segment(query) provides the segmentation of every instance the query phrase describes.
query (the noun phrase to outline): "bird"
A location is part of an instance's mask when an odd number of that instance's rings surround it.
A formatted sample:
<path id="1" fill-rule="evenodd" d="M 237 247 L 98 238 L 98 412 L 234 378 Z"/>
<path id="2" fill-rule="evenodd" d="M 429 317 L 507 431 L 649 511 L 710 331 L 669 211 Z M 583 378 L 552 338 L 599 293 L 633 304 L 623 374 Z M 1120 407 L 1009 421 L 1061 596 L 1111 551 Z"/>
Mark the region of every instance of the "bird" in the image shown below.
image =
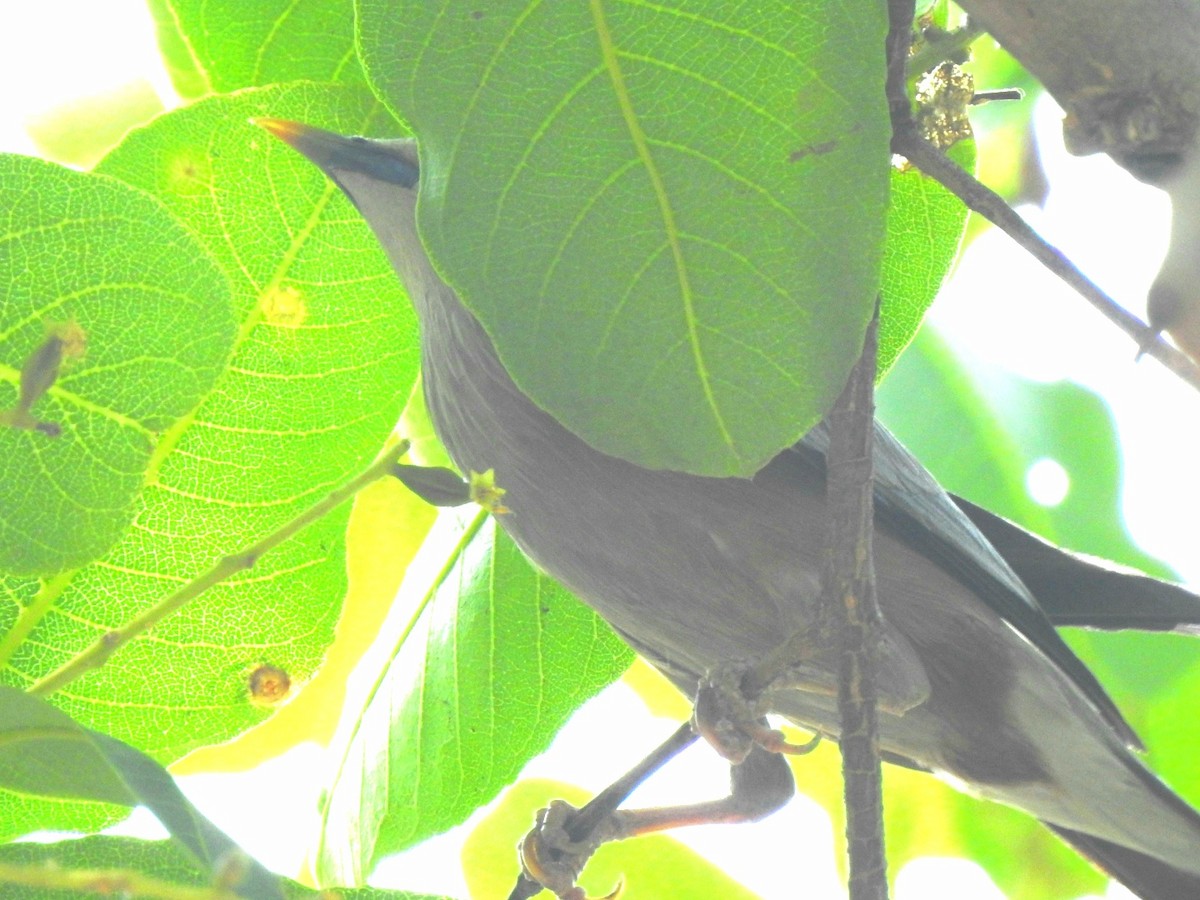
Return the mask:
<path id="1" fill-rule="evenodd" d="M 1147 294 L 1147 309 L 1151 336 L 1165 331 L 1180 348 L 1194 360 L 1200 360 L 1200 304 L 1195 291 L 1195 275 L 1198 265 L 1196 249 L 1200 222 L 1200 149 L 1192 148 L 1183 158 L 1177 168 L 1164 178 L 1162 186 L 1171 198 L 1172 222 L 1170 245 L 1159 271 Z"/>
<path id="2" fill-rule="evenodd" d="M 1183 588 L 1060 550 L 1005 520 L 948 493 L 883 426 L 875 424 L 874 555 L 881 623 L 878 662 L 880 748 L 887 761 L 943 775 L 983 797 L 1025 810 L 1145 900 L 1200 897 L 1200 814 L 1141 763 L 1139 739 L 1091 672 L 1060 638 L 1056 625 L 1171 630 L 1200 622 L 1200 599 Z M 824 463 L 830 435 L 823 422 L 749 478 L 716 477 L 644 468 L 593 449 L 526 396 L 509 376 L 486 330 L 439 274 L 420 238 L 416 213 L 422 177 L 417 140 L 350 137 L 291 121 L 267 119 L 260 124 L 313 162 L 343 191 L 376 235 L 417 310 L 424 398 L 436 432 L 460 472 L 492 471 L 511 513 L 497 519 L 528 557 L 601 615 L 629 645 L 690 696 L 708 675 L 733 661 L 759 659 L 787 636 L 813 624 L 828 519 Z M 836 670 L 818 653 L 771 684 L 760 699 L 764 708 L 820 735 L 837 739 Z M 777 756 L 755 748 L 745 763 L 731 767 L 735 794 L 741 767 L 778 774 Z M 775 807 L 769 803 L 749 809 L 749 819 Z"/>

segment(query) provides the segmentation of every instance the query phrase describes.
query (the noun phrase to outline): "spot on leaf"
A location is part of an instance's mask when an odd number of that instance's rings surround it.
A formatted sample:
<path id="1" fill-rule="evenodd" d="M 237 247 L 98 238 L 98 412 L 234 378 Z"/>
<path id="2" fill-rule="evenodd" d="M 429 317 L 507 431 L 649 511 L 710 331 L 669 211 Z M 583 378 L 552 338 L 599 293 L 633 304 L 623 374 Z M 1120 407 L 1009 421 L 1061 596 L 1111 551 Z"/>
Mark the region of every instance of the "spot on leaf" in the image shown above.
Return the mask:
<path id="1" fill-rule="evenodd" d="M 170 192 L 183 196 L 196 196 L 210 193 L 213 179 L 211 161 L 208 156 L 200 152 L 188 150 L 181 153 L 167 164 L 166 187 Z"/>
<path id="2" fill-rule="evenodd" d="M 249 696 L 252 703 L 257 706 L 268 707 L 277 705 L 288 697 L 291 690 L 291 681 L 287 672 L 280 667 L 268 664 L 261 664 L 251 672 L 248 680 Z"/>
<path id="3" fill-rule="evenodd" d="M 266 323 L 276 327 L 287 328 L 297 328 L 307 319 L 307 308 L 302 292 L 292 285 L 276 285 L 269 289 L 263 296 L 259 304 Z"/>

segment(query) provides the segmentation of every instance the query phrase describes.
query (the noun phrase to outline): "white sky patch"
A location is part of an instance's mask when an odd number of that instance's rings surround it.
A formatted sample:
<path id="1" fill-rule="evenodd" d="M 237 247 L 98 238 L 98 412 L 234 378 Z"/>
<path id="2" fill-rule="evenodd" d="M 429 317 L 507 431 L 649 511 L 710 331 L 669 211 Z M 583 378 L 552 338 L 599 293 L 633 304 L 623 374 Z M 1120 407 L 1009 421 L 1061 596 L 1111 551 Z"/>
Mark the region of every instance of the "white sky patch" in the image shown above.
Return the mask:
<path id="1" fill-rule="evenodd" d="M 1056 507 L 1064 501 L 1070 489 L 1070 477 L 1062 465 L 1054 459 L 1042 458 L 1031 464 L 1026 473 L 1026 489 L 1033 501 L 1044 507 Z"/>
<path id="2" fill-rule="evenodd" d="M 66 102 L 106 92 L 139 80 L 147 80 L 168 108 L 176 104 L 175 93 L 156 45 L 153 22 L 145 0 L 46 0 L 34 3 L 4 3 L 0 41 L 0 102 L 0 152 L 37 153 L 24 127 L 27 120 Z"/>
<path id="3" fill-rule="evenodd" d="M 894 900 L 925 900 L 929 898 L 948 898 L 953 896 L 963 900 L 1006 900 L 1005 895 L 991 880 L 980 866 L 968 860 L 942 857 L 927 857 L 912 860 L 901 868 L 897 875 L 894 888 Z M 954 885 L 952 893 L 948 892 L 948 885 Z"/>

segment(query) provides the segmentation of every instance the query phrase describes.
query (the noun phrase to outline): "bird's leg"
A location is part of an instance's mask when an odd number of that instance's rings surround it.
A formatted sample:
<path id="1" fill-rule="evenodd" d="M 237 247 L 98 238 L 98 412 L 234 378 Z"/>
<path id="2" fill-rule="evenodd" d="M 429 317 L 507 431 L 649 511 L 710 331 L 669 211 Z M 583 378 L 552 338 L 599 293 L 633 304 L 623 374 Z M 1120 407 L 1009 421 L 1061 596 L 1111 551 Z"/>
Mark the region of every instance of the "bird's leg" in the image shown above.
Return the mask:
<path id="1" fill-rule="evenodd" d="M 563 801 L 556 801 L 539 813 L 534 827 L 518 845 L 523 871 L 508 900 L 521 900 L 531 897 L 545 887 L 560 897 L 576 897 L 574 882 L 586 861 L 602 843 L 614 839 L 612 821 L 618 807 L 647 777 L 696 740 L 698 736 L 688 722 L 682 725 L 663 743 L 628 772 L 577 811 Z"/>
<path id="2" fill-rule="evenodd" d="M 743 664 L 728 664 L 712 669 L 699 684 L 694 705 L 691 727 L 721 755 L 735 765 L 745 760 L 753 748 L 758 747 L 776 753 L 804 754 L 814 750 L 820 739 L 819 734 L 804 744 L 793 744 L 787 741 L 781 731 L 768 727 L 765 717 L 767 705 L 763 694 L 747 688 L 747 680 L 756 670 Z"/>
<path id="3" fill-rule="evenodd" d="M 816 746 L 819 737 L 802 746 L 788 743 L 780 732 L 768 727 L 756 700 L 749 700 L 740 687 L 743 670 L 734 666 L 717 669 L 703 680 L 698 691 L 692 719 L 637 766 L 578 811 L 559 800 L 539 812 L 535 826 L 519 844 L 523 873 L 509 900 L 524 900 L 544 887 L 563 900 L 585 900 L 586 894 L 575 883 L 587 860 L 602 843 L 687 825 L 757 821 L 780 808 L 793 796 L 795 788 L 790 769 L 779 753 L 807 753 Z M 700 735 L 704 736 L 731 763 L 730 794 L 720 799 L 670 807 L 622 810 L 617 807 L 646 778 Z"/>

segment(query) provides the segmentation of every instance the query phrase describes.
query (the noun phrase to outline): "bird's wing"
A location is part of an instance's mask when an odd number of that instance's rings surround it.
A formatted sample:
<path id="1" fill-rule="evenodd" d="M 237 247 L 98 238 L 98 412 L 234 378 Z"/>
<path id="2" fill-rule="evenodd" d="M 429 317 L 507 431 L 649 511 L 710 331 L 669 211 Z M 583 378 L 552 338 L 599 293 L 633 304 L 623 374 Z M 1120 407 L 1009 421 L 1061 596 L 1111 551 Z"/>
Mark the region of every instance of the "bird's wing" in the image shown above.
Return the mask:
<path id="1" fill-rule="evenodd" d="M 1072 680 L 1126 744 L 1141 749 L 1141 742 L 1089 669 L 1066 645 L 1028 588 L 1004 558 L 929 473 L 884 427 L 876 425 L 874 452 L 876 523 L 959 579 L 985 603 L 1061 669 Z M 790 452 L 805 464 L 823 470 L 829 441 L 827 426 L 823 423 L 811 430 Z"/>
<path id="2" fill-rule="evenodd" d="M 1108 561 L 1061 549 L 1015 524 L 960 497 L 951 495 L 954 502 L 1004 558 L 1037 599 L 1050 621 L 1056 626 L 1073 626 L 1106 630 L 1135 629 L 1153 631 L 1200 631 L 1200 597 L 1185 588 Z"/>

